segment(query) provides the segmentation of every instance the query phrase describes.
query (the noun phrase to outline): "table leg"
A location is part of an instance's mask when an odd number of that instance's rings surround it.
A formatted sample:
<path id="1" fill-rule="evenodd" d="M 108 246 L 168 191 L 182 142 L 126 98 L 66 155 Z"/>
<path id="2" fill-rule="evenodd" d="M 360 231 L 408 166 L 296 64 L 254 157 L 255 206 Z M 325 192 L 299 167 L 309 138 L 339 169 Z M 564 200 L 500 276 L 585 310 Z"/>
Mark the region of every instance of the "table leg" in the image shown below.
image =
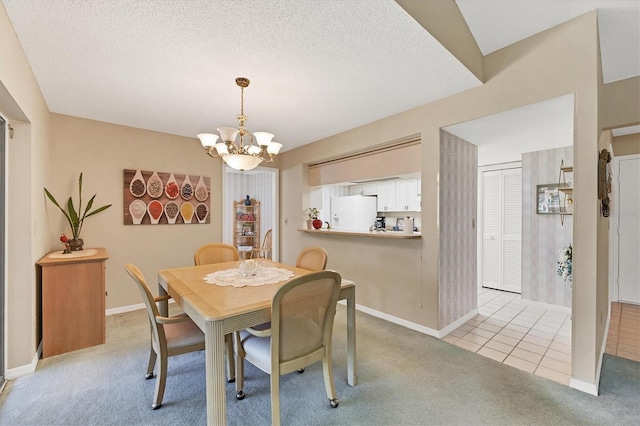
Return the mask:
<path id="1" fill-rule="evenodd" d="M 163 300 L 159 302 L 159 313 L 161 316 L 168 317 L 168 300 Z M 161 284 L 158 284 L 158 295 L 161 296 L 165 296 L 169 293 L 163 288 Z"/>
<path id="2" fill-rule="evenodd" d="M 225 378 L 225 346 L 223 328 L 222 322 L 216 321 L 207 321 L 205 324 L 205 346 L 206 368 L 206 391 L 207 425 L 226 425 L 226 401 Z"/>
<path id="3" fill-rule="evenodd" d="M 348 381 L 348 385 L 355 386 L 357 381 L 356 360 L 356 327 L 355 290 L 354 288 L 347 299 L 347 341 Z"/>

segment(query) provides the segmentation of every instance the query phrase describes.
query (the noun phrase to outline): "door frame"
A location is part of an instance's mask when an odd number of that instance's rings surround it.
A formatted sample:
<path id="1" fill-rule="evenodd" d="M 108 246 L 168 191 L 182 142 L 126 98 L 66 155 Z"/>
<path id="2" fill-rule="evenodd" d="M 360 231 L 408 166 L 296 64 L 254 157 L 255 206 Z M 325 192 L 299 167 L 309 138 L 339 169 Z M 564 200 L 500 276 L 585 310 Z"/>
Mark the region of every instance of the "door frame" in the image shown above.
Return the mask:
<path id="1" fill-rule="evenodd" d="M 6 284 L 8 281 L 6 275 L 6 269 L 7 225 L 6 220 L 7 216 L 6 211 L 7 202 L 6 195 L 7 194 L 6 187 L 7 178 L 6 151 L 9 135 L 9 121 L 4 115 L 0 114 L 0 172 L 2 176 L 2 185 L 0 185 L 0 199 L 2 205 L 0 209 L 0 311 L 0 391 L 1 393 L 6 382 L 6 351 L 7 347 L 6 336 L 6 328 L 7 322 L 6 311 Z"/>
<path id="2" fill-rule="evenodd" d="M 618 248 L 619 240 L 617 231 L 619 223 L 619 186 L 618 184 L 620 168 L 620 162 L 626 160 L 640 159 L 640 154 L 630 154 L 632 155 L 616 156 L 613 159 L 613 175 L 611 192 L 614 205 L 613 213 L 610 217 L 609 238 L 610 243 L 609 252 L 609 301 L 619 301 L 619 292 L 617 279 L 619 271 L 618 264 Z"/>
<path id="3" fill-rule="evenodd" d="M 483 188 L 482 184 L 483 180 L 483 173 L 489 171 L 504 170 L 522 168 L 522 161 L 515 161 L 513 162 L 500 163 L 490 165 L 478 166 L 477 185 L 477 256 L 477 288 L 479 292 L 482 288 L 483 266 L 482 264 L 483 254 L 483 235 L 484 231 L 483 226 Z"/>

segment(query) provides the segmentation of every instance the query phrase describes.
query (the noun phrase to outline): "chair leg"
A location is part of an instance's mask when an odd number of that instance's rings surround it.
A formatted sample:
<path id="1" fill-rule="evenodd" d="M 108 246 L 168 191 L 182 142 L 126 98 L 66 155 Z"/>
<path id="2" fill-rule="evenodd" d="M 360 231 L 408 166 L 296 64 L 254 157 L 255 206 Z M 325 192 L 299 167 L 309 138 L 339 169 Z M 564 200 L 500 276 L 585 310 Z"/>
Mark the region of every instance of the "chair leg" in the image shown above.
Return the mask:
<path id="1" fill-rule="evenodd" d="M 234 383 L 235 379 L 234 354 L 232 336 L 231 334 L 225 335 L 226 353 L 226 364 L 228 383 Z"/>
<path id="2" fill-rule="evenodd" d="M 160 408 L 162 404 L 162 401 L 165 388 L 167 373 L 167 355 L 161 353 L 158 366 L 158 371 L 157 375 L 155 391 L 154 396 L 154 401 L 151 408 L 155 409 Z"/>
<path id="3" fill-rule="evenodd" d="M 275 426 L 280 426 L 280 417 L 279 398 L 280 370 L 276 371 L 272 371 L 270 375 L 271 389 L 271 403 L 272 425 Z"/>
<path id="4" fill-rule="evenodd" d="M 334 380 L 333 376 L 332 367 L 331 355 L 330 354 L 323 357 L 323 372 L 326 391 L 327 396 L 330 401 L 331 407 L 336 408 L 339 402 L 337 398 L 337 394 L 335 388 Z"/>
<path id="5" fill-rule="evenodd" d="M 153 347 L 151 347 L 149 360 L 148 365 L 147 372 L 145 376 L 146 379 L 150 379 L 154 377 L 153 372 L 155 365 L 157 355 Z"/>

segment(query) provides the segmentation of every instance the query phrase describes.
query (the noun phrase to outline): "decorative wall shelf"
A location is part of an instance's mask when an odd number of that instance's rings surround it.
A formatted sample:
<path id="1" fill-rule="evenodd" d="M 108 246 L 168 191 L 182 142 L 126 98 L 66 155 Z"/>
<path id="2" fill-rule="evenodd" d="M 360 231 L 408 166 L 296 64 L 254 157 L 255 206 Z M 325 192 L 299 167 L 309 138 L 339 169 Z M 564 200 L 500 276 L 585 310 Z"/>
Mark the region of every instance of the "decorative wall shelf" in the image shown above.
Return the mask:
<path id="1" fill-rule="evenodd" d="M 564 161 L 562 159 L 559 176 L 558 190 L 562 195 L 560 198 L 560 212 L 561 224 L 564 225 L 564 216 L 573 215 L 573 204 L 574 200 L 573 193 L 573 166 L 565 166 Z"/>

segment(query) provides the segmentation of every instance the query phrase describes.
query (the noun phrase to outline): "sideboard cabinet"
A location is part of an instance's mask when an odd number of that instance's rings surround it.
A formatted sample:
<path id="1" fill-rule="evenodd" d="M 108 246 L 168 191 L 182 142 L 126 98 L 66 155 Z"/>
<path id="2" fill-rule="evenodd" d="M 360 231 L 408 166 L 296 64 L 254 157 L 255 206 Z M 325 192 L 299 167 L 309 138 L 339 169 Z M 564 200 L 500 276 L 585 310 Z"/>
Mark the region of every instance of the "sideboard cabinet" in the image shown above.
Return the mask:
<path id="1" fill-rule="evenodd" d="M 103 248 L 85 250 L 93 254 L 77 258 L 77 251 L 65 256 L 58 252 L 50 253 L 36 263 L 41 267 L 42 325 L 42 357 L 44 358 L 76 350 L 105 343 L 106 336 L 105 325 L 105 263 L 108 258 L 107 251 Z"/>

